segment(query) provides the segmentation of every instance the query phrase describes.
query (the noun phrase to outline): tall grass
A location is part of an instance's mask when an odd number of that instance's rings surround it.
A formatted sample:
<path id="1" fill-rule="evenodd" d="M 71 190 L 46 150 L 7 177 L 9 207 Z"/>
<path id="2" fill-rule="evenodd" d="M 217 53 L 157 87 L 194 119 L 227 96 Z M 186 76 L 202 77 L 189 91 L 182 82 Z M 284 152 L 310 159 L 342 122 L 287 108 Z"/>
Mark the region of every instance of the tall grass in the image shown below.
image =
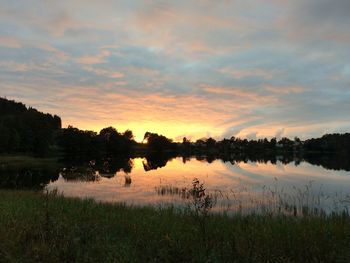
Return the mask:
<path id="1" fill-rule="evenodd" d="M 153 208 L 149 207 L 139 208 L 127 206 L 123 204 L 102 204 L 89 200 L 81 200 L 63 197 L 54 193 L 39 193 L 20 191 L 0 191 L 0 261 L 7 262 L 347 262 L 350 257 L 350 219 L 348 214 L 335 213 L 303 216 L 289 216 L 281 214 L 254 214 L 247 215 L 237 214 L 230 216 L 223 214 L 205 213 L 205 238 L 203 238 L 203 229 L 198 222 L 199 215 L 191 210 L 173 208 Z"/>
<path id="2" fill-rule="evenodd" d="M 314 186 L 312 181 L 302 187 L 290 186 L 280 186 L 277 178 L 274 178 L 275 183 L 270 186 L 265 186 L 252 189 L 244 185 L 239 185 L 235 188 L 231 188 L 225 191 L 216 189 L 205 189 L 204 184 L 199 182 L 198 179 L 194 179 L 192 188 L 185 187 L 181 188 L 170 185 L 164 185 L 158 186 L 154 189 L 158 195 L 167 195 L 174 196 L 181 200 L 179 205 L 181 208 L 181 202 L 186 205 L 192 205 L 195 211 L 198 205 L 192 203 L 199 201 L 200 198 L 192 198 L 200 193 L 204 196 L 199 205 L 205 206 L 210 206 L 210 212 L 223 213 L 233 215 L 239 214 L 244 215 L 254 214 L 279 216 L 283 215 L 294 216 L 318 216 L 332 213 L 341 214 L 349 214 L 350 202 L 350 195 L 336 192 L 334 193 L 326 193 L 323 189 L 322 185 L 318 188 Z"/>

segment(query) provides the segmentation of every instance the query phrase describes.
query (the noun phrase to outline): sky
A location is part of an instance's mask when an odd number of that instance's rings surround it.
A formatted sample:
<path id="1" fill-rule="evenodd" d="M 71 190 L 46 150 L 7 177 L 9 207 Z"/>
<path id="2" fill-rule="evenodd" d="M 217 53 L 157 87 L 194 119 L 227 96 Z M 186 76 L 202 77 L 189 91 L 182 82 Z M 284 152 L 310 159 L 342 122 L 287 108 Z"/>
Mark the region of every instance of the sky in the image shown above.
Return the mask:
<path id="1" fill-rule="evenodd" d="M 104 127 L 115 126 L 119 132 L 130 128 L 134 133 L 137 141 L 141 141 L 146 131 L 156 132 L 180 142 L 184 136 L 193 140 L 210 136 L 217 139 L 228 138 L 232 136 L 251 139 L 266 137 L 298 136 L 304 139 L 329 133 L 350 131 L 350 0 L 183 0 L 169 1 L 153 0 L 44 0 L 0 0 L 0 96 L 19 101 L 43 111 L 61 116 L 64 126 L 72 125 L 79 128 L 98 131 Z"/>

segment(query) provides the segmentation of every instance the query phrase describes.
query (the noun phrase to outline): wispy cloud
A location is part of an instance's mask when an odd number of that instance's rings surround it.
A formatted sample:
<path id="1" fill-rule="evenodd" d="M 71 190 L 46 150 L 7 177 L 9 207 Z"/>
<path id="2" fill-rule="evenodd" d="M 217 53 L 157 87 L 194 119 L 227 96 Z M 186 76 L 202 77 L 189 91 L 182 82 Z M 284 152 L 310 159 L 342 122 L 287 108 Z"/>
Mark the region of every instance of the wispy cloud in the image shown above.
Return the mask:
<path id="1" fill-rule="evenodd" d="M 279 72 L 273 70 L 259 69 L 236 69 L 228 67 L 226 67 L 219 70 L 220 73 L 226 74 L 233 77 L 238 79 L 250 77 L 260 77 L 268 79 L 272 79 L 273 77 L 277 77 L 277 73 Z"/>
<path id="2" fill-rule="evenodd" d="M 22 47 L 20 40 L 14 37 L 4 36 L 0 37 L 0 46 L 12 48 L 16 48 L 17 49 Z"/>
<path id="3" fill-rule="evenodd" d="M 106 58 L 111 54 L 108 50 L 104 50 L 99 53 L 95 55 L 88 55 L 80 57 L 76 59 L 77 63 L 85 65 L 91 65 L 104 63 L 106 62 Z"/>
<path id="4" fill-rule="evenodd" d="M 265 88 L 267 92 L 269 92 L 277 94 L 285 94 L 296 93 L 294 94 L 303 93 L 305 90 L 306 89 L 300 86 L 266 86 Z"/>
<path id="5" fill-rule="evenodd" d="M 216 138 L 236 136 L 255 138 L 266 136 L 316 136 L 329 131 L 345 131 L 350 129 L 348 109 L 350 98 L 349 88 L 350 78 L 349 47 L 349 0 L 276 1 L 272 0 L 262 2 L 257 0 L 217 1 L 198 0 L 160 1 L 98 1 L 16 1 L 5 0 L 0 2 L 0 95 L 20 100 L 46 111 L 54 112 L 62 116 L 65 125 L 72 124 L 82 128 L 98 130 L 104 126 L 113 125 L 120 129 L 132 128 L 140 137 L 147 129 L 179 139 L 183 136 L 198 138 L 209 135 Z"/>

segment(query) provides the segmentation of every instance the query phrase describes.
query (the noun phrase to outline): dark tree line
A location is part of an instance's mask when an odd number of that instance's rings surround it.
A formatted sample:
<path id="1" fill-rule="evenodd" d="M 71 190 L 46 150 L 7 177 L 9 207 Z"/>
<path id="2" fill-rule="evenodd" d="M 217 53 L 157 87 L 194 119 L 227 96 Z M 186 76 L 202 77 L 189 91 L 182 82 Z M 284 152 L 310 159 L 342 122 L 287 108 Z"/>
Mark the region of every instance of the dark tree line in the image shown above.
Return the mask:
<path id="1" fill-rule="evenodd" d="M 52 149 L 55 143 L 55 136 L 61 128 L 61 119 L 57 115 L 45 114 L 33 108 L 27 108 L 24 104 L 2 98 L 0 98 L 0 153 L 25 153 L 43 156 L 48 154 Z"/>
<path id="2" fill-rule="evenodd" d="M 225 139 L 218 141 L 212 138 L 208 138 L 200 139 L 195 142 L 191 142 L 185 138 L 184 138 L 180 148 L 183 153 L 198 154 L 211 154 L 215 155 L 222 154 L 234 154 L 238 155 L 243 153 L 252 155 L 253 154 L 270 154 L 285 153 L 301 151 L 303 150 L 303 142 L 298 138 L 291 140 L 285 137 L 279 140 L 275 138 L 268 140 L 267 138 L 255 140 L 242 139 L 240 138 L 232 137 L 229 139 Z"/>
<path id="3" fill-rule="evenodd" d="M 320 138 L 313 138 L 305 141 L 304 144 L 304 149 L 310 152 L 335 153 L 335 152 L 340 153 L 346 153 L 346 154 L 350 153 L 350 133 L 347 133 L 343 134 L 327 134 L 323 136 Z"/>
<path id="4" fill-rule="evenodd" d="M 98 133 L 91 131 L 85 131 L 69 126 L 68 128 L 62 129 L 58 137 L 58 146 L 60 146 L 64 154 L 68 158 L 98 158 L 118 156 L 128 156 L 131 154 L 133 145 L 136 144 L 132 133 L 129 129 L 123 133 L 118 132 L 115 128 L 111 127 L 105 128 Z"/>
<path id="5" fill-rule="evenodd" d="M 175 143 L 170 139 L 162 135 L 158 135 L 157 133 L 146 132 L 144 136 L 144 141 L 148 142 L 147 143 L 147 148 L 149 152 L 163 152 L 161 153 L 172 151 L 176 151 L 177 149 L 177 144 Z"/>
<path id="6" fill-rule="evenodd" d="M 104 128 L 98 133 L 91 131 L 84 131 L 70 126 L 62 130 L 60 117 L 40 112 L 35 109 L 26 107 L 24 104 L 0 98 L 0 153 L 25 153 L 37 155 L 46 155 L 51 153 L 56 149 L 69 158 L 110 158 L 114 156 L 141 156 L 160 154 L 189 156 L 194 155 L 225 159 L 233 155 L 237 158 L 243 159 L 247 157 L 251 159 L 272 159 L 279 155 L 290 156 L 311 153 L 334 153 L 343 158 L 350 154 L 350 134 L 328 134 L 319 138 L 302 141 L 298 138 L 290 139 L 285 137 L 278 140 L 276 138 L 251 140 L 232 137 L 218 141 L 212 138 L 200 139 L 194 142 L 184 138 L 182 143 L 177 143 L 162 135 L 150 132 L 146 132 L 144 136 L 144 143 L 136 143 L 132 131 L 119 132 L 113 127 Z"/>

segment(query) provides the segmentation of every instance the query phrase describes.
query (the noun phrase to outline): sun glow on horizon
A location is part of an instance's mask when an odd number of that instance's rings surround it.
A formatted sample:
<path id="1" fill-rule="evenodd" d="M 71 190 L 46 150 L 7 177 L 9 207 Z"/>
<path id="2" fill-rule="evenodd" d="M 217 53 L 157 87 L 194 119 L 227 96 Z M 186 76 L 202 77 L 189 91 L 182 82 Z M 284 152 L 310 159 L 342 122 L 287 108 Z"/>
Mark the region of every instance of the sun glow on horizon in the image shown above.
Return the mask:
<path id="1" fill-rule="evenodd" d="M 124 124 L 93 124 L 77 122 L 69 123 L 64 123 L 63 127 L 68 127 L 68 125 L 84 130 L 91 130 L 98 133 L 104 128 L 111 126 L 117 129 L 118 132 L 122 133 L 127 130 L 131 130 L 133 133 L 135 141 L 139 143 L 143 142 L 145 133 L 147 132 L 158 133 L 159 135 L 163 135 L 171 139 L 176 142 L 182 142 L 184 136 L 185 137 L 190 140 L 196 140 L 205 137 L 215 137 L 220 135 L 220 131 L 206 125 L 197 124 L 193 123 L 192 124 L 173 122 L 175 123 L 167 122 L 163 122 L 161 121 L 156 123 L 154 122 L 132 122 Z M 215 134 L 209 134 L 205 131 L 210 130 L 218 132 Z"/>
<path id="2" fill-rule="evenodd" d="M 45 5 L 46 15 L 36 15 L 42 7 L 41 1 L 23 1 L 19 4 L 13 4 L 14 0 L 1 0 L 0 7 L 3 12 L 0 18 L 0 96 L 6 97 L 20 101 L 39 110 L 59 115 L 66 126 L 70 124 L 80 129 L 99 132 L 103 127 L 113 126 L 120 132 L 131 129 L 137 141 L 142 141 L 145 132 L 155 132 L 177 141 L 185 137 L 193 141 L 204 137 L 218 139 L 236 137 L 252 139 L 277 136 L 308 138 L 321 136 L 326 133 L 342 133 L 350 130 L 349 100 L 350 57 L 350 36 L 348 27 L 350 2 L 345 0 L 264 1 L 263 5 L 258 1 L 198 1 L 194 0 L 164 1 L 105 1 L 102 6 L 99 1 L 51 1 Z"/>

